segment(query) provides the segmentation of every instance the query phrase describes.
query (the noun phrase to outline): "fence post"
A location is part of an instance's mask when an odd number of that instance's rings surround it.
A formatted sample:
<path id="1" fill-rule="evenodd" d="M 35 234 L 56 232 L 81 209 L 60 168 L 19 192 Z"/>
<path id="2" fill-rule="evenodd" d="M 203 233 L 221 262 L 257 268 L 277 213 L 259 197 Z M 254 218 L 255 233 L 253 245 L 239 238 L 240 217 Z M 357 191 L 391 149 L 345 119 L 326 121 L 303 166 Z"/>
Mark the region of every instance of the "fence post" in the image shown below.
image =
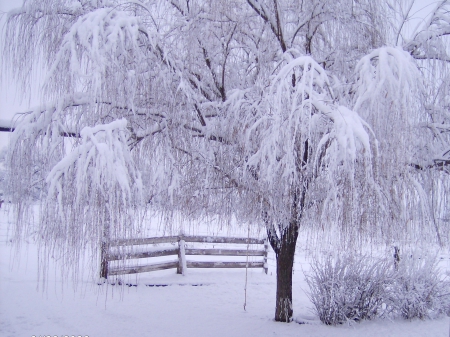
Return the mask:
<path id="1" fill-rule="evenodd" d="M 180 274 L 185 275 L 186 270 L 187 266 L 186 264 L 185 249 L 185 240 L 184 242 L 182 235 L 179 239 L 178 244 L 179 242 L 178 257 L 178 263 L 177 274 Z"/>
<path id="2" fill-rule="evenodd" d="M 267 237 L 264 243 L 264 264 L 263 269 L 264 267 L 265 274 L 268 274 L 268 255 L 269 245 Z"/>

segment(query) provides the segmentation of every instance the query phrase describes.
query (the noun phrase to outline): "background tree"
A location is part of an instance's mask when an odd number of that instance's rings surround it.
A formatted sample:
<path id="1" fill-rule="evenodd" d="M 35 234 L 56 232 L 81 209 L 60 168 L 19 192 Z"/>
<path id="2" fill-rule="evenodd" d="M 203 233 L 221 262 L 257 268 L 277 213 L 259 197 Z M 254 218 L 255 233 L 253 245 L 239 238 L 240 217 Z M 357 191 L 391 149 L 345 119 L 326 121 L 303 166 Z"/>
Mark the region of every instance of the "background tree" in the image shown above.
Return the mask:
<path id="1" fill-rule="evenodd" d="M 99 244 L 111 238 L 133 235 L 144 201 L 168 213 L 175 211 L 190 217 L 214 215 L 264 224 L 277 258 L 277 291 L 275 320 L 288 322 L 292 317 L 292 267 L 300 225 L 316 228 L 318 233 L 335 233 L 337 228 L 344 244 L 357 244 L 367 240 L 429 239 L 448 243 L 448 166 L 450 162 L 447 43 L 449 2 L 439 1 L 428 20 L 407 37 L 404 23 L 410 18 L 410 2 L 385 0 L 373 1 L 276 1 L 119 1 L 78 1 L 30 0 L 21 9 L 9 13 L 5 30 L 4 68 L 12 67 L 17 80 L 24 88 L 30 83 L 29 70 L 39 64 L 47 75 L 41 96 L 45 104 L 19 117 L 9 153 L 9 192 L 16 209 L 16 236 L 29 229 L 27 218 L 33 188 L 43 191 L 39 231 L 44 257 L 60 252 L 64 266 L 77 266 L 79 254 L 89 247 L 94 255 Z M 73 142 L 63 140 L 71 135 Z"/>

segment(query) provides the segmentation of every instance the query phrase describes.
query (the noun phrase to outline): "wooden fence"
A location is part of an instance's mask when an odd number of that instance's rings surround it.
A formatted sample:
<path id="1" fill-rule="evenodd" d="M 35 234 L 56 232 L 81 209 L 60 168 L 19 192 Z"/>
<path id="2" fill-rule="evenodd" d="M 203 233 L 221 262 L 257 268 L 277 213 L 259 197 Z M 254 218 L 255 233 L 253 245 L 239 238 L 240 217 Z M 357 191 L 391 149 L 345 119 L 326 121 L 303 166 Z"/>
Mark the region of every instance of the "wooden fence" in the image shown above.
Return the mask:
<path id="1" fill-rule="evenodd" d="M 101 249 L 101 258 L 100 277 L 106 278 L 113 275 L 129 274 L 147 272 L 173 268 L 177 268 L 177 274 L 184 274 L 186 268 L 264 268 L 266 275 L 268 271 L 267 263 L 268 245 L 268 241 L 263 239 L 249 238 L 216 237 L 206 236 L 169 236 L 167 237 L 158 237 L 134 239 L 123 239 L 111 241 L 108 243 L 103 243 Z M 112 261 L 168 256 L 177 255 L 179 259 L 170 262 L 156 263 L 141 266 L 116 268 L 109 268 L 109 262 Z M 261 261 L 255 262 L 234 262 L 224 262 L 216 261 L 212 262 L 202 261 L 188 261 L 185 257 L 194 255 L 201 256 L 243 256 L 247 257 L 262 256 Z M 186 242 L 193 243 L 228 244 L 237 244 L 248 245 L 250 244 L 263 245 L 263 248 L 258 250 L 250 249 L 232 249 L 210 248 L 190 248 L 186 247 Z M 178 243 L 178 247 L 134 252 L 126 253 L 114 252 L 110 251 L 116 247 L 133 246 L 155 244 L 160 244 L 163 243 Z"/>

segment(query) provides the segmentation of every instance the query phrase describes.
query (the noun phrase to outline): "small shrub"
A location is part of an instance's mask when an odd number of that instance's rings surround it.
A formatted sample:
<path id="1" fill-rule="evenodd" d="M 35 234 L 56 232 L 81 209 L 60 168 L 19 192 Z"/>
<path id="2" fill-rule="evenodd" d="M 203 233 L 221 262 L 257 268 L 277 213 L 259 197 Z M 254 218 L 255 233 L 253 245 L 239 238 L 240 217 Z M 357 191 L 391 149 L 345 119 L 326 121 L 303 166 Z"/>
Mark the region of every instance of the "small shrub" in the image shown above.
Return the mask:
<path id="1" fill-rule="evenodd" d="M 362 320 L 382 316 L 402 317 L 406 319 L 420 318 L 418 319 L 434 318 L 444 314 L 450 315 L 450 281 L 444 280 L 437 266 L 439 260 L 435 257 L 427 257 L 420 259 L 410 257 L 395 261 L 384 259 L 375 259 L 365 256 L 352 256 L 347 254 L 340 256 L 335 259 L 328 257 L 321 261 L 315 259 L 311 265 L 312 270 L 307 277 L 307 282 L 310 288 L 308 295 L 311 300 L 320 319 L 324 324 L 331 325 L 341 324 L 345 322 Z"/>
<path id="2" fill-rule="evenodd" d="M 311 265 L 312 269 L 310 274 L 307 277 L 307 282 L 310 288 L 308 295 L 311 300 L 320 319 L 324 324 L 331 325 L 341 324 L 350 321 L 359 321 L 365 319 L 370 319 L 376 317 L 385 297 L 385 282 L 389 277 L 390 269 L 388 263 L 384 260 L 375 261 L 371 258 L 366 256 L 360 256 L 356 257 L 346 254 L 335 259 L 328 257 L 322 262 L 316 259 Z"/>
<path id="3" fill-rule="evenodd" d="M 445 314 L 449 314 L 450 300 L 450 289 L 449 282 L 441 279 L 441 274 L 437 266 L 439 260 L 435 257 L 427 257 L 420 259 L 409 257 L 401 260 L 398 266 L 398 270 L 394 271 L 394 277 L 393 281 L 388 287 L 388 302 L 395 314 L 406 319 L 421 318 L 419 319 L 432 318 Z"/>

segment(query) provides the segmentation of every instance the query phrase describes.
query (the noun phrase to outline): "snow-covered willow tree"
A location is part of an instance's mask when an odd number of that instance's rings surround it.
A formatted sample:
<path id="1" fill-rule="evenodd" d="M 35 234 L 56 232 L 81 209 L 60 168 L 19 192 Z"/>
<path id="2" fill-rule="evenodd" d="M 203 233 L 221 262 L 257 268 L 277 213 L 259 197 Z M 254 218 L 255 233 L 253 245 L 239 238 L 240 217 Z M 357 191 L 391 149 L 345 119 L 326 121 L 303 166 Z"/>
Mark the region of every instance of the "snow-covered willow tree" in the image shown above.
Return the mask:
<path id="1" fill-rule="evenodd" d="M 9 152 L 9 193 L 17 214 L 16 231 L 18 238 L 29 228 L 26 218 L 32 196 L 41 191 L 41 217 L 37 234 L 45 257 L 60 252 L 64 266 L 77 267 L 77 256 L 88 246 L 94 250 L 111 238 L 133 235 L 134 225 L 145 203 L 168 213 L 175 211 L 189 217 L 214 215 L 263 224 L 277 259 L 277 291 L 275 320 L 289 322 L 292 317 L 292 266 L 300 226 L 309 226 L 323 233 L 331 231 L 350 244 L 370 238 L 390 242 L 403 238 L 435 240 L 442 244 L 448 241 L 448 203 L 450 151 L 450 102 L 448 39 L 450 32 L 449 1 L 438 1 L 427 19 L 412 30 L 406 25 L 411 15 L 411 1 L 401 0 L 264 0 L 195 1 L 191 0 L 110 1 L 102 0 L 26 0 L 22 8 L 9 13 L 4 31 L 3 69 L 12 72 L 22 89 L 29 86 L 33 67 L 47 74 L 40 93 L 44 104 L 18 117 Z"/>

